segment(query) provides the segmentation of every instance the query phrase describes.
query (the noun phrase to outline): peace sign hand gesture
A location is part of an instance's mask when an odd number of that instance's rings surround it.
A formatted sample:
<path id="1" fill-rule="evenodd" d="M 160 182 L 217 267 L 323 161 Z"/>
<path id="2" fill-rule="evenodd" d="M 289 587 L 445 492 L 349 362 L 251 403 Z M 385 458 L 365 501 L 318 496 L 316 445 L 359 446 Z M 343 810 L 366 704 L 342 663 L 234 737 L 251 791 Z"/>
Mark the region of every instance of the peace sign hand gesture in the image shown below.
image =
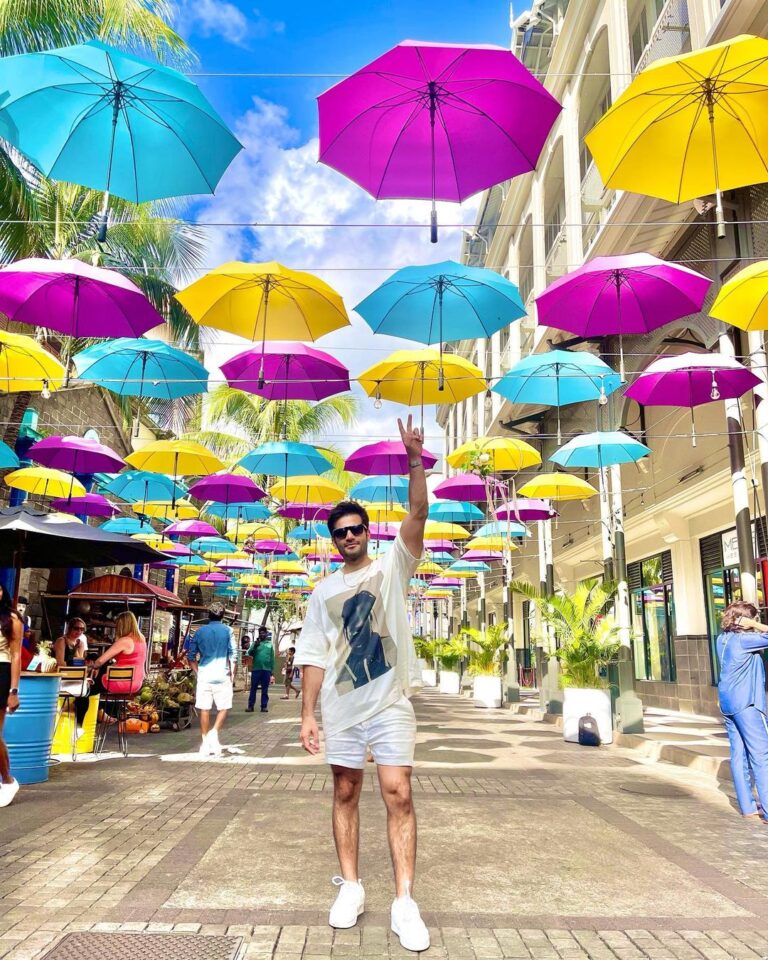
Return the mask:
<path id="1" fill-rule="evenodd" d="M 403 444 L 409 457 L 409 461 L 413 461 L 422 457 L 424 439 L 423 430 L 413 426 L 413 416 L 409 415 L 405 427 L 399 417 L 397 422 Z"/>

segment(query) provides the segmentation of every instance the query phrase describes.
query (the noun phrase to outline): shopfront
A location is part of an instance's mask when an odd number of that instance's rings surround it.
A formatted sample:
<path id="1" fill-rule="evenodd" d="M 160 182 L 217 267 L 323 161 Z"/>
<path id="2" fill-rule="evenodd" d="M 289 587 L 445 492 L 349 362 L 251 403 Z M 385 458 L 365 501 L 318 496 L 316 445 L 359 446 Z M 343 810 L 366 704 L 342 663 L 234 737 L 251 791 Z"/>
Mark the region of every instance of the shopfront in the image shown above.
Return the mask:
<path id="1" fill-rule="evenodd" d="M 672 561 L 670 551 L 665 552 L 628 564 L 627 572 L 631 606 L 633 654 L 636 680 L 674 683 L 677 679 L 674 649 L 675 623 Z"/>

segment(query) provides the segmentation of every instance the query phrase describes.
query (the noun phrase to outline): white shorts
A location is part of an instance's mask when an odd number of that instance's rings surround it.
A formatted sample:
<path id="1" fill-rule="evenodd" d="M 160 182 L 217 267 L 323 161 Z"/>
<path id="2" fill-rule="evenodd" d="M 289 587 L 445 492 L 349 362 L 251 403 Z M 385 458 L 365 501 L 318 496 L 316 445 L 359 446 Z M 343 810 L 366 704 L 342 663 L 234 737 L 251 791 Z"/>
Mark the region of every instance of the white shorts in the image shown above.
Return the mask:
<path id="1" fill-rule="evenodd" d="M 416 721 L 413 707 L 409 699 L 404 697 L 367 720 L 325 738 L 326 759 L 329 764 L 352 769 L 366 769 L 366 751 L 369 746 L 377 765 L 413 766 L 416 737 Z"/>
<path id="2" fill-rule="evenodd" d="M 196 697 L 195 708 L 201 710 L 211 710 L 214 704 L 218 710 L 228 710 L 232 708 L 233 696 L 233 685 L 231 680 L 212 682 L 198 679 L 196 691 Z"/>

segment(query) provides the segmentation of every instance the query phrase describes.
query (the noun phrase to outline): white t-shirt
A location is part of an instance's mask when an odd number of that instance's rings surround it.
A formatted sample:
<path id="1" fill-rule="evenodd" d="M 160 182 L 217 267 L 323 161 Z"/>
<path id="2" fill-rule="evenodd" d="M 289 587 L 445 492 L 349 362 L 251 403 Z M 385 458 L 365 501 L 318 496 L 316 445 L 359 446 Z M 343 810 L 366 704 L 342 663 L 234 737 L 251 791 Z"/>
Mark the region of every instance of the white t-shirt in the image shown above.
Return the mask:
<path id="1" fill-rule="evenodd" d="M 321 693 L 321 711 L 326 736 L 338 733 L 373 716 L 405 695 L 409 696 L 422 685 L 407 615 L 407 593 L 410 580 L 419 562 L 409 551 L 398 534 L 391 550 L 360 570 L 346 574 L 339 569 L 318 583 L 310 599 L 302 630 L 296 643 L 295 666 L 315 666 L 325 670 Z"/>

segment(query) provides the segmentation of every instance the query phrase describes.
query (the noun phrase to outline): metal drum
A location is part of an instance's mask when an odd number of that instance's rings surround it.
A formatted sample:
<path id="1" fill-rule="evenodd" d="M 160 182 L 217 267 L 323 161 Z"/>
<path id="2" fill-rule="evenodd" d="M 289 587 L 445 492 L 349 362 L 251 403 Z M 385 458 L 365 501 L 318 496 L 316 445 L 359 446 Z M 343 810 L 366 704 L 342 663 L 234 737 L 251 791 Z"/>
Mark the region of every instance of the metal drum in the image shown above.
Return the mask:
<path id="1" fill-rule="evenodd" d="M 28 674 L 21 677 L 19 689 L 20 707 L 14 714 L 7 713 L 4 728 L 4 737 L 8 749 L 12 776 L 21 784 L 41 783 L 48 779 L 50 750 L 56 719 L 60 679 L 57 674 Z"/>

